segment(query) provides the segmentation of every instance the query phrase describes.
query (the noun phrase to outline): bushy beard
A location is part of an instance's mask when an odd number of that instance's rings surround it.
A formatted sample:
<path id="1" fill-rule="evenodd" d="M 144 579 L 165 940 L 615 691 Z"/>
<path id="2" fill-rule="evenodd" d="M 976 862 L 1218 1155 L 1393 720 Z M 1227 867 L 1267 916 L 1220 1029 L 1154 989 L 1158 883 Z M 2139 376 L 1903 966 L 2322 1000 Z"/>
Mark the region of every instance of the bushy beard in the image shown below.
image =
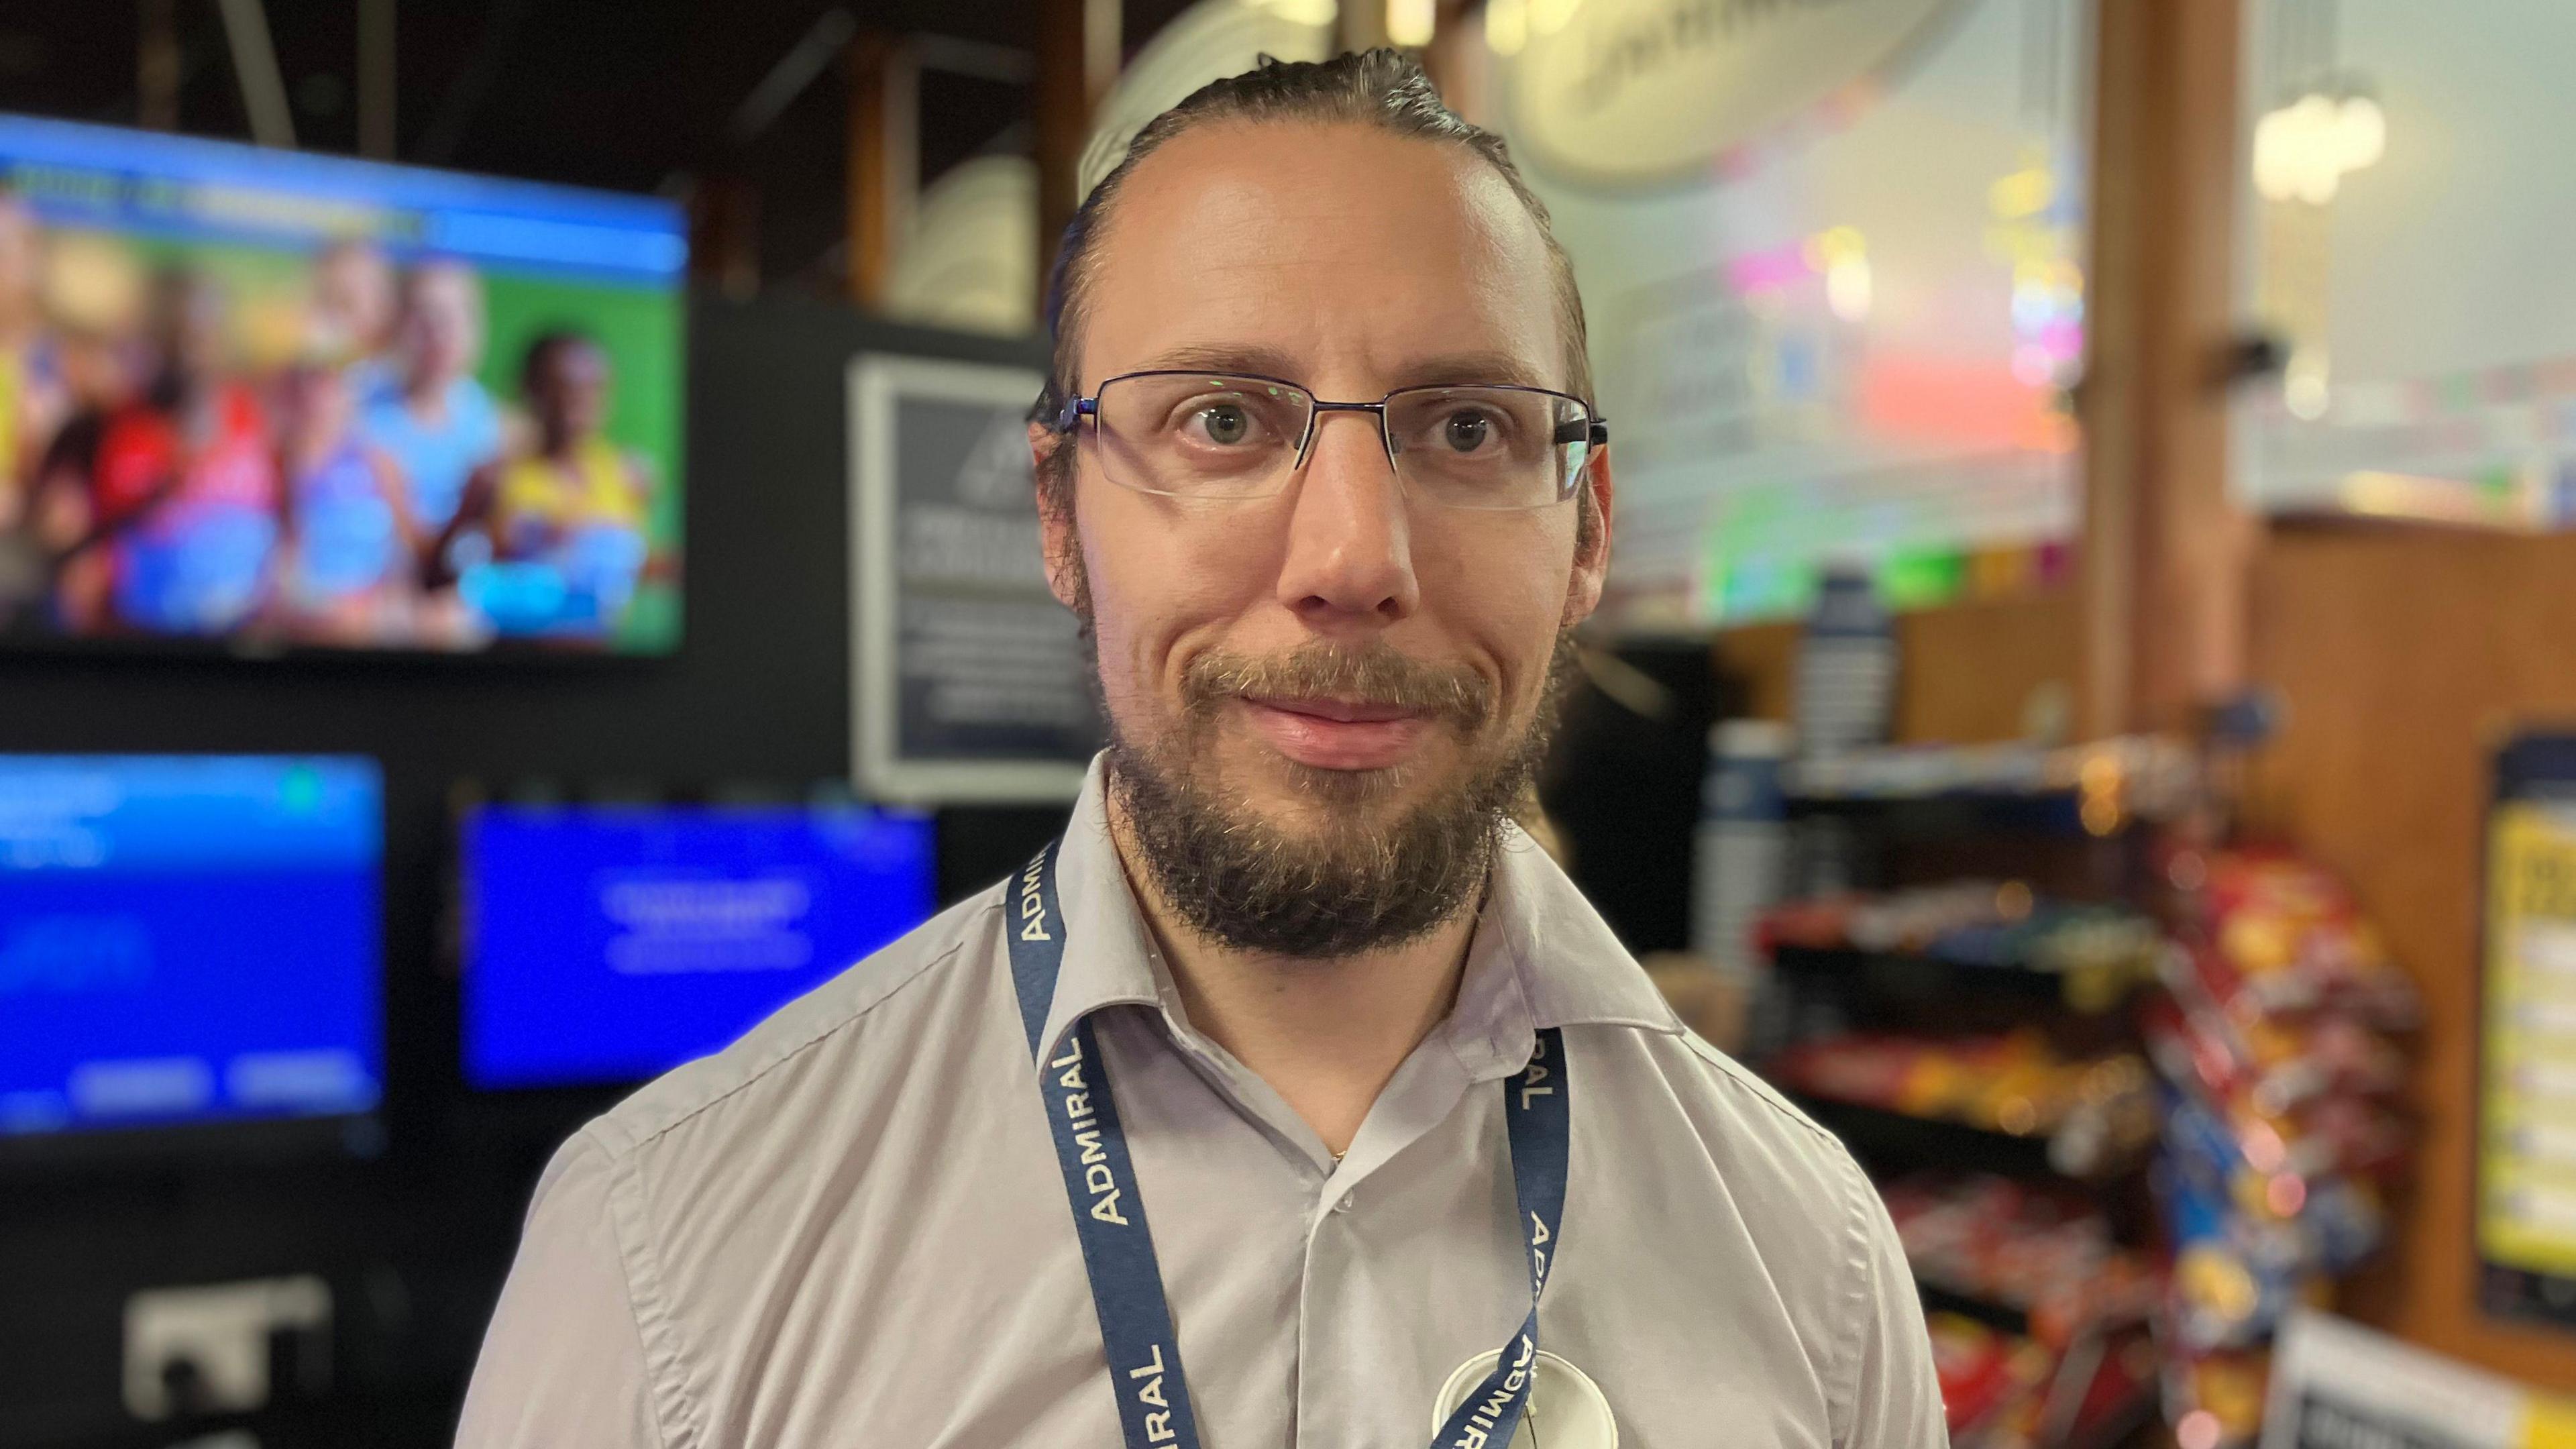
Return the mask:
<path id="1" fill-rule="evenodd" d="M 1346 957 L 1418 940 L 1470 907 L 1479 896 L 1510 812 L 1523 801 L 1552 734 L 1558 686 L 1572 660 L 1571 636 L 1560 636 L 1547 685 L 1531 721 L 1512 736 L 1495 739 L 1491 685 L 1469 669 L 1421 664 L 1383 644 L 1355 649 L 1319 640 L 1284 656 L 1207 655 L 1193 661 L 1183 677 L 1183 715 L 1155 740 L 1140 740 L 1111 723 L 1110 782 L 1154 889 L 1193 933 L 1229 949 L 1319 960 Z M 1415 765 L 1367 771 L 1326 770 L 1282 762 L 1323 823 L 1310 829 L 1286 829 L 1267 820 L 1243 793 L 1215 779 L 1219 713 L 1229 701 L 1245 695 L 1322 696 L 1420 710 L 1455 731 L 1467 753 L 1452 775 L 1389 820 L 1378 807 L 1418 779 Z"/>

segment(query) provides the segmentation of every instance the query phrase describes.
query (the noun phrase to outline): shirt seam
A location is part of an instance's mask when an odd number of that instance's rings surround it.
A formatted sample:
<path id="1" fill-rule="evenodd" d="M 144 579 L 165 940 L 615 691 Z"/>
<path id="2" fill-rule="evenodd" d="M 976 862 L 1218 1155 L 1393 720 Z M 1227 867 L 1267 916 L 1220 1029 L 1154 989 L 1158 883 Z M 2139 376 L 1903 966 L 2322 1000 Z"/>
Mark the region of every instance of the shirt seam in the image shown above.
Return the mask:
<path id="1" fill-rule="evenodd" d="M 1685 1030 L 1680 1034 L 1692 1051 L 1733 1091 L 1758 1103 L 1770 1114 L 1804 1130 L 1832 1150 L 1840 1160 L 1849 1161 L 1848 1149 L 1839 1137 L 1792 1106 L 1776 1098 L 1768 1091 L 1746 1080 L 1742 1066 L 1727 1058 L 1692 1032 Z"/>
<path id="2" fill-rule="evenodd" d="M 718 1093 L 691 1104 L 646 1129 L 615 1124 L 615 1113 L 592 1126 L 617 1125 L 623 1148 L 600 1142 L 613 1161 L 625 1162 L 638 1150 L 665 1136 L 755 1085 L 802 1054 L 849 1027 L 859 1024 L 933 969 L 957 959 L 970 942 L 962 938 L 921 961 L 917 967 L 886 987 L 882 994 L 866 1004 L 821 1026 L 810 1036 L 782 1050 Z M 986 912 L 998 913 L 1001 907 L 996 903 L 987 905 Z"/>
<path id="3" fill-rule="evenodd" d="M 1836 1445 L 1847 1443 L 1859 1413 L 1861 1351 L 1879 1289 L 1876 1265 L 1870 1250 L 1869 1209 L 1875 1198 L 1867 1179 L 1839 1142 L 1835 1145 L 1845 1180 L 1845 1232 L 1851 1252 L 1849 1276 L 1852 1286 L 1847 1295 L 1847 1321 L 1837 1339 L 1837 1391 L 1829 1408 Z"/>
<path id="4" fill-rule="evenodd" d="M 610 1156 L 609 1173 L 610 1228 L 616 1239 L 631 1325 L 636 1332 L 648 1383 L 649 1416 L 658 1446 L 667 1449 L 703 1442 L 698 1397 L 689 1383 L 677 1326 L 669 1313 L 657 1262 L 650 1251 L 649 1223 L 634 1159 Z"/>

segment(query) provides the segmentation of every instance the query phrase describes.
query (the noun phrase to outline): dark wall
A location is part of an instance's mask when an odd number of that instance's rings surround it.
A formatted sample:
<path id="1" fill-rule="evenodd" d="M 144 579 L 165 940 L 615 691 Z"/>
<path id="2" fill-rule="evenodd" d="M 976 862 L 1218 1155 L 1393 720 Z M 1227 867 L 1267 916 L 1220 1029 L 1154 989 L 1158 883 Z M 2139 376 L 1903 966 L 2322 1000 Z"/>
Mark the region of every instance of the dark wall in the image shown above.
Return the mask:
<path id="1" fill-rule="evenodd" d="M 372 1159 L 153 1161 L 112 1166 L 0 1166 L 0 1446 L 166 1442 L 127 1426 L 119 1400 L 122 1301 L 136 1288 L 303 1271 L 331 1279 L 338 1307 L 336 1390 L 323 1402 L 282 1408 L 253 1424 L 269 1443 L 444 1444 L 461 1378 L 511 1249 L 528 1188 L 551 1146 L 614 1093 L 478 1098 L 463 1092 L 455 1064 L 457 991 L 442 949 L 449 789 L 459 779 L 706 785 L 737 781 L 796 784 L 845 774 L 849 752 L 845 363 L 861 349 L 1035 364 L 1029 346 L 892 328 L 816 303 L 699 301 L 691 317 L 686 640 L 675 658 L 569 661 L 0 657 L 0 751 L 363 753 L 381 760 L 386 778 L 387 1103 L 382 1154 Z M 949 811 L 941 816 L 943 900 L 1000 877 L 1061 822 L 1060 809 Z"/>

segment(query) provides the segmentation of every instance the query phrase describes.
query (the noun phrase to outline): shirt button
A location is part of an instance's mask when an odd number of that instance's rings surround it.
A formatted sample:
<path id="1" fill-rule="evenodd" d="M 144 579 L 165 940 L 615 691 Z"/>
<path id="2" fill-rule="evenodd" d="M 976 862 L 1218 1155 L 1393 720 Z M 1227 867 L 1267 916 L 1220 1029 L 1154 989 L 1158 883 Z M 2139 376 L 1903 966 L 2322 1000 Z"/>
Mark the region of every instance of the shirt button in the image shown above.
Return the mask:
<path id="1" fill-rule="evenodd" d="M 1355 1192 L 1346 1192 L 1334 1205 L 1332 1210 L 1336 1213 L 1346 1213 L 1354 1207 L 1356 1196 Z"/>

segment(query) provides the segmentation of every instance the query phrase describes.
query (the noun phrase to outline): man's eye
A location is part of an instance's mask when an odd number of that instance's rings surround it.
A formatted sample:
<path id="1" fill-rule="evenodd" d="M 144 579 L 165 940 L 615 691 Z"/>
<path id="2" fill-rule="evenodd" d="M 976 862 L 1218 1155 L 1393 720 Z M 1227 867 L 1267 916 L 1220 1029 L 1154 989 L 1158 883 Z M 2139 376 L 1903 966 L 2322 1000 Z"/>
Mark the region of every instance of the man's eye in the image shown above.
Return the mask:
<path id="1" fill-rule="evenodd" d="M 1201 408 L 1196 415 L 1198 426 L 1212 442 L 1228 446 L 1242 443 L 1252 432 L 1252 421 L 1246 410 L 1238 404 L 1220 403 Z"/>
<path id="2" fill-rule="evenodd" d="M 1493 434 L 1492 419 L 1479 412 L 1463 411 L 1449 415 L 1443 429 L 1444 441 L 1452 450 L 1463 453 L 1475 451 L 1486 444 Z"/>
<path id="3" fill-rule="evenodd" d="M 1247 418 L 1243 409 L 1226 401 L 1199 414 L 1198 421 L 1208 432 L 1208 438 L 1219 443 L 1241 443 L 1252 431 L 1252 418 Z"/>

